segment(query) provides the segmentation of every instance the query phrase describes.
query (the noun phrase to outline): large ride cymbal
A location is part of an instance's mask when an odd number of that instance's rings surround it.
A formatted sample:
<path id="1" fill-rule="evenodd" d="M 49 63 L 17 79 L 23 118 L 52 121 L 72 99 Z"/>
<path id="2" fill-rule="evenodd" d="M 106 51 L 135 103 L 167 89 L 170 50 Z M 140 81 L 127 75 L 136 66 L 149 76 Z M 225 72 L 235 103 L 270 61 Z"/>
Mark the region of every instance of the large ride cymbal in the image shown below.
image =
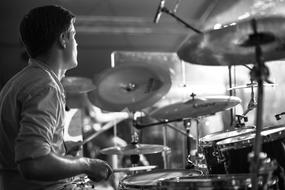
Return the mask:
<path id="1" fill-rule="evenodd" d="M 166 146 L 161 145 L 147 144 L 130 144 L 124 147 L 114 146 L 115 147 L 110 147 L 103 149 L 100 151 L 102 154 L 113 155 L 131 155 L 148 154 L 152 154 L 170 150 L 170 148 Z"/>
<path id="2" fill-rule="evenodd" d="M 171 120 L 176 119 L 191 118 L 195 118 L 201 116 L 205 116 L 214 114 L 217 112 L 223 111 L 235 106 L 241 102 L 240 98 L 233 96 L 211 96 L 207 97 L 201 98 L 196 98 L 189 100 L 185 102 L 176 103 L 157 109 L 150 113 L 150 116 L 157 119 L 166 119 Z"/>
<path id="3" fill-rule="evenodd" d="M 285 16 L 272 16 L 270 17 L 265 17 L 255 18 L 257 35 L 253 35 L 252 19 L 243 20 L 238 22 L 222 26 L 220 29 L 206 31 L 202 34 L 190 36 L 183 45 L 179 49 L 177 53 L 180 58 L 185 61 L 190 63 L 204 65 L 237 65 L 252 64 L 256 61 L 254 44 L 260 44 L 264 61 L 279 60 L 285 57 L 285 48 L 284 44 L 285 36 Z"/>
<path id="4" fill-rule="evenodd" d="M 95 84 L 97 88 L 95 90 L 88 93 L 88 97 L 93 104 L 105 110 L 110 111 L 120 111 L 127 108 L 131 111 L 135 111 L 140 110 L 146 107 L 151 106 L 163 97 L 169 90 L 171 86 L 171 80 L 170 75 L 168 70 L 161 67 L 141 64 L 123 64 L 113 68 L 109 69 L 102 73 L 97 80 Z"/>
<path id="5" fill-rule="evenodd" d="M 95 85 L 93 83 L 91 79 L 83 77 L 66 77 L 62 79 L 61 82 L 64 88 L 67 93 L 75 94 L 80 93 L 85 93 L 91 91 L 95 89 Z"/>

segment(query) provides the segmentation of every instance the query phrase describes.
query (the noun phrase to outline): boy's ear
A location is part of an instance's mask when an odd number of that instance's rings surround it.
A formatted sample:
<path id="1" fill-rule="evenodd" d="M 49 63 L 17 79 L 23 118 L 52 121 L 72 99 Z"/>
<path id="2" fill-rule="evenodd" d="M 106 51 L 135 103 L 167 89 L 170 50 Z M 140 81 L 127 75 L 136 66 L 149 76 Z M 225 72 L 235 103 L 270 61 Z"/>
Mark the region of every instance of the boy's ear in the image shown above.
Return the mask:
<path id="1" fill-rule="evenodd" d="M 67 35 L 66 37 L 67 34 L 64 32 L 62 32 L 59 37 L 59 44 L 62 48 L 66 48 L 66 39 Z"/>

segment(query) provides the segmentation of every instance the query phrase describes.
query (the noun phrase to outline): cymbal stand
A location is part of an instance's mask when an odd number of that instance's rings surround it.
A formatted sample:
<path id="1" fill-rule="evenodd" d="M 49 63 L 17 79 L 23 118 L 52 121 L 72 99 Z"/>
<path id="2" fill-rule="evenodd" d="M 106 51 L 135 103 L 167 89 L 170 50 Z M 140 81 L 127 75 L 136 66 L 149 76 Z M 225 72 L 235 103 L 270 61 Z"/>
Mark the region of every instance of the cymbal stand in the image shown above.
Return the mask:
<path id="1" fill-rule="evenodd" d="M 230 64 L 228 67 L 229 81 L 229 88 L 232 88 L 232 67 Z M 232 126 L 234 122 L 234 111 L 232 107 L 230 110 L 230 120 L 231 118 L 230 122 L 230 126 Z M 229 91 L 231 97 L 232 95 L 233 97 L 233 92 L 231 91 Z"/>
<path id="2" fill-rule="evenodd" d="M 138 132 L 137 132 L 135 128 L 131 125 L 131 144 L 135 146 L 138 144 L 139 138 Z M 136 154 L 132 155 L 130 155 L 130 158 L 132 167 L 137 167 L 140 160 L 140 155 Z M 133 174 L 137 173 L 135 172 L 137 171 L 133 171 Z"/>
<path id="3" fill-rule="evenodd" d="M 237 129 L 244 128 L 245 127 L 245 123 L 244 123 L 241 121 L 243 118 L 244 122 L 246 122 L 248 121 L 248 119 L 246 116 L 242 115 L 239 115 L 237 114 L 235 115 L 237 119 L 234 124 L 234 127 Z"/>
<path id="4" fill-rule="evenodd" d="M 163 161 L 164 165 L 164 169 L 168 169 L 168 164 L 169 166 L 168 159 L 168 153 L 170 152 L 166 151 L 163 151 L 162 154 Z M 167 125 L 163 125 L 163 144 L 166 148 L 167 146 Z"/>
<path id="5" fill-rule="evenodd" d="M 191 151 L 191 142 L 189 137 L 190 135 L 191 124 L 191 120 L 189 119 L 185 119 L 183 122 L 183 124 L 185 128 L 187 135 L 187 140 L 186 138 L 187 146 L 186 144 L 187 155 L 190 155 Z"/>
<path id="6" fill-rule="evenodd" d="M 234 126 L 237 128 L 245 127 L 245 126 L 242 122 L 241 124 L 241 119 L 244 119 L 244 122 L 247 122 L 248 120 L 247 116 L 246 116 L 249 112 L 257 107 L 257 103 L 255 99 L 254 92 L 254 86 L 251 86 L 251 97 L 246 110 L 244 111 L 242 115 L 237 115 L 236 113 L 237 120 L 238 118 L 238 123 Z M 251 78 L 251 84 L 253 84 L 253 80 Z"/>
<path id="7" fill-rule="evenodd" d="M 248 104 L 247 110 L 244 111 L 243 116 L 244 116 L 249 112 L 255 108 L 257 107 L 257 103 L 254 96 L 254 88 L 255 87 L 251 86 L 251 98 Z M 253 83 L 253 81 L 251 78 L 251 83 Z"/>
<path id="8" fill-rule="evenodd" d="M 167 128 L 168 124 L 164 122 L 159 124 L 163 124 L 163 144 L 166 148 L 167 146 Z M 134 128 L 132 126 L 132 143 L 130 143 L 135 145 L 138 144 L 138 140 L 139 140 L 138 134 Z M 163 151 L 162 154 L 163 161 L 164 165 L 164 169 L 167 169 L 169 164 L 168 163 L 168 151 Z M 135 117 L 133 120 L 133 126 L 138 129 L 141 129 L 147 127 L 156 125 L 157 124 L 143 125 L 139 125 Z M 136 155 L 132 155 L 131 156 L 131 162 L 135 164 L 137 164 L 138 163 L 137 158 L 138 157 L 134 157 Z M 132 160 L 132 156 L 133 156 L 133 162 Z"/>
<path id="9" fill-rule="evenodd" d="M 164 125 L 162 126 L 166 129 L 165 127 L 168 127 L 185 136 L 186 136 L 187 140 L 187 152 L 188 156 L 190 155 L 191 147 L 191 139 L 190 131 L 191 123 L 191 119 L 179 118 L 180 119 L 166 120 L 162 120 L 154 123 L 146 124 L 143 125 L 138 122 L 135 119 L 134 122 L 134 126 L 138 129 L 142 129 L 148 127 L 159 125 Z M 186 132 L 170 124 L 170 123 L 175 122 L 181 122 L 182 120 L 186 130 Z M 168 163 L 167 154 L 164 158 L 165 164 L 164 162 L 164 167 L 168 168 Z M 190 163 L 191 167 L 191 168 L 195 166 L 194 164 L 191 164 L 192 162 L 189 156 L 187 159 L 188 163 Z M 196 144 L 197 147 L 199 147 L 199 139 L 196 139 L 197 143 Z M 166 143 L 167 139 L 165 138 L 166 136 L 165 134 L 164 139 L 164 145 L 166 145 Z M 198 131 L 198 128 L 197 129 Z"/>
<path id="10" fill-rule="evenodd" d="M 187 156 L 187 162 L 186 169 L 190 169 L 197 168 L 204 169 L 201 164 L 201 162 L 204 158 L 201 153 L 200 150 L 200 145 L 199 141 L 200 137 L 199 123 L 199 119 L 197 118 L 194 118 L 190 119 L 185 119 L 184 122 L 184 126 L 186 130 L 188 135 L 187 136 L 187 151 L 188 155 Z M 196 125 L 196 140 L 195 138 L 196 144 L 196 149 L 195 156 L 191 156 L 191 147 L 190 134 L 191 120 L 195 120 L 197 124 Z M 194 160 L 194 164 L 193 162 Z"/>
<path id="11" fill-rule="evenodd" d="M 281 112 L 281 113 L 275 115 L 276 120 L 280 120 L 282 115 L 285 115 L 285 112 Z"/>
<path id="12" fill-rule="evenodd" d="M 250 170 L 253 175 L 252 176 L 252 184 L 253 190 L 257 190 L 258 188 L 258 176 L 259 168 L 261 164 L 260 155 L 262 147 L 262 142 L 261 131 L 263 126 L 263 122 L 262 118 L 263 114 L 263 95 L 264 97 L 263 81 L 268 81 L 269 74 L 269 70 L 264 63 L 262 59 L 262 53 L 261 44 L 270 42 L 270 40 L 266 39 L 266 34 L 257 32 L 257 24 L 255 19 L 252 19 L 251 24 L 254 33 L 249 36 L 249 40 L 244 43 L 244 46 L 254 46 L 255 48 L 255 54 L 256 62 L 250 73 L 250 77 L 254 80 L 256 80 L 258 85 L 258 89 L 256 119 L 256 132 L 254 146 L 253 148 L 254 152 L 254 157 L 251 162 L 251 166 Z"/>

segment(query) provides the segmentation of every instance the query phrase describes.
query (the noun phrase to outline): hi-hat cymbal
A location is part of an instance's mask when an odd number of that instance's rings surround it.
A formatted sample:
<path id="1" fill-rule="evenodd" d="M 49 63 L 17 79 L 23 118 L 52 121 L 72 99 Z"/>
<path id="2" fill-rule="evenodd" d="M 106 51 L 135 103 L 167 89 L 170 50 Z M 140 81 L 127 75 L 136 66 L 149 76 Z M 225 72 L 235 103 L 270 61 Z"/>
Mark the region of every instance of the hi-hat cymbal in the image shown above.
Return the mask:
<path id="1" fill-rule="evenodd" d="M 180 58 L 185 61 L 190 63 L 204 65 L 242 65 L 255 63 L 255 51 L 254 44 L 261 44 L 262 54 L 263 61 L 279 60 L 285 57 L 284 49 L 285 50 L 284 42 L 285 38 L 285 17 L 281 16 L 272 16 L 270 17 L 265 17 L 255 18 L 258 36 L 253 36 L 252 18 L 223 26 L 220 29 L 210 30 L 200 34 L 190 36 L 183 45 L 179 49 L 177 53 Z"/>
<path id="2" fill-rule="evenodd" d="M 110 111 L 120 111 L 127 108 L 131 111 L 136 111 L 152 105 L 162 98 L 169 90 L 171 86 L 171 80 L 169 72 L 165 69 L 157 66 L 153 66 L 141 64 L 123 64 L 113 68 L 109 69 L 102 73 L 98 78 L 95 84 L 97 88 L 95 90 L 88 93 L 88 97 L 93 104 L 105 110 Z"/>
<path id="3" fill-rule="evenodd" d="M 114 146 L 115 147 L 110 147 L 103 149 L 100 151 L 102 154 L 113 155 L 128 155 L 147 154 L 152 154 L 170 150 L 170 148 L 166 146 L 161 145 L 147 144 L 130 144 L 124 147 Z"/>
<path id="4" fill-rule="evenodd" d="M 125 168 L 115 168 L 114 167 L 113 172 L 124 172 L 137 171 L 146 170 L 150 170 L 158 167 L 155 165 L 150 165 L 148 166 L 140 166 Z"/>
<path id="5" fill-rule="evenodd" d="M 91 79 L 83 77 L 66 77 L 62 79 L 61 82 L 66 92 L 69 93 L 75 94 L 78 93 L 85 93 L 95 89 L 95 85 L 93 83 Z"/>
<path id="6" fill-rule="evenodd" d="M 150 116 L 154 118 L 161 119 L 166 119 L 170 120 L 174 119 L 193 118 L 195 118 L 201 116 L 211 115 L 217 113 L 215 112 L 223 111 L 230 108 L 235 106 L 241 102 L 240 98 L 233 96 L 210 96 L 208 97 L 200 98 L 196 98 L 180 103 L 176 103 L 157 109 L 150 113 Z"/>
<path id="7" fill-rule="evenodd" d="M 249 84 L 237 86 L 227 89 L 228 91 L 237 89 L 241 89 L 254 87 L 258 87 L 258 84 L 256 83 L 247 83 Z M 269 83 L 264 83 L 263 86 L 266 87 L 273 87 L 277 85 L 278 84 L 271 83 L 273 84 Z"/>

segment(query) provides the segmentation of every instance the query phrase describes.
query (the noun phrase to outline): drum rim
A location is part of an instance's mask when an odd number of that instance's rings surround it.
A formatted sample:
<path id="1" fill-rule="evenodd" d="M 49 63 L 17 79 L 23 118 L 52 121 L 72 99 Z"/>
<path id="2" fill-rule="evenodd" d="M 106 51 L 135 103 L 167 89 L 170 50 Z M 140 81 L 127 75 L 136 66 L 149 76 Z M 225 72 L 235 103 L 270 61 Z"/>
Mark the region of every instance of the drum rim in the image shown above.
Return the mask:
<path id="1" fill-rule="evenodd" d="M 149 171 L 136 174 L 135 175 L 127 176 L 120 180 L 119 185 L 121 187 L 124 189 L 125 188 L 136 188 L 145 187 L 143 188 L 149 187 L 153 187 L 157 185 L 158 184 L 153 185 L 148 185 L 128 184 L 124 183 L 125 180 L 130 178 L 133 177 L 141 176 L 149 174 L 158 173 L 166 172 L 164 173 L 171 172 L 188 171 L 189 173 L 190 174 L 190 171 L 194 171 L 197 172 L 198 175 L 202 176 L 203 174 L 204 173 L 200 170 L 196 169 L 157 169 L 155 170 Z M 158 180 L 158 183 L 161 181 L 167 180 L 165 179 L 163 180 Z M 190 175 L 188 177 L 192 177 Z M 184 177 L 186 177 L 185 175 Z"/>
<path id="2" fill-rule="evenodd" d="M 223 185 L 221 186 L 226 187 L 229 185 L 233 185 L 237 186 L 238 185 L 243 187 L 251 185 L 251 176 L 254 174 L 246 173 L 240 173 L 238 174 L 213 174 L 205 176 L 193 176 L 189 178 L 190 177 L 176 177 L 161 181 L 159 183 L 160 186 L 168 186 L 175 185 L 176 187 L 187 184 L 187 187 L 197 187 L 195 186 L 204 187 L 210 187 L 206 185 L 212 185 L 210 186 L 217 185 Z M 189 184 L 189 181 L 183 181 L 183 179 L 192 179 L 192 180 Z M 205 180 L 210 179 L 207 181 L 199 181 L 199 179 Z M 258 179 L 262 181 L 262 178 Z M 214 179 L 214 181 L 210 180 Z M 235 180 L 234 182 L 232 181 Z M 193 186 L 188 186 L 191 185 Z"/>
<path id="3" fill-rule="evenodd" d="M 236 150 L 248 147 L 253 145 L 255 137 L 255 132 L 251 132 L 251 133 L 241 135 L 222 140 L 216 143 L 217 148 L 222 151 L 232 150 Z M 265 133 L 267 131 L 271 131 L 269 130 L 275 131 L 273 130 L 278 130 L 278 131 L 271 133 L 267 135 L 262 135 L 261 134 L 263 143 L 267 143 L 275 141 L 284 139 L 285 137 L 285 126 L 284 125 L 280 126 L 276 126 L 264 128 L 261 133 Z M 223 143 L 223 141 L 230 139 L 237 138 L 246 135 L 251 135 L 251 137 L 249 139 L 241 140 L 233 142 L 227 143 Z"/>
<path id="4" fill-rule="evenodd" d="M 215 132 L 214 134 L 210 134 L 203 137 L 199 139 L 200 145 L 203 147 L 207 147 L 215 145 L 217 142 L 230 138 L 231 138 L 242 135 L 246 134 L 251 133 L 254 131 L 255 127 L 256 126 L 247 126 L 248 128 L 241 129 L 237 129 L 224 131 Z M 249 130 L 246 132 L 244 132 L 240 134 L 236 134 L 231 136 L 232 137 L 225 137 L 216 139 L 212 139 L 211 141 L 210 137 L 208 140 L 204 138 L 208 137 L 207 136 L 213 135 L 217 134 L 215 135 L 225 134 L 231 132 L 238 131 L 241 130 L 239 131 L 245 130 Z"/>

